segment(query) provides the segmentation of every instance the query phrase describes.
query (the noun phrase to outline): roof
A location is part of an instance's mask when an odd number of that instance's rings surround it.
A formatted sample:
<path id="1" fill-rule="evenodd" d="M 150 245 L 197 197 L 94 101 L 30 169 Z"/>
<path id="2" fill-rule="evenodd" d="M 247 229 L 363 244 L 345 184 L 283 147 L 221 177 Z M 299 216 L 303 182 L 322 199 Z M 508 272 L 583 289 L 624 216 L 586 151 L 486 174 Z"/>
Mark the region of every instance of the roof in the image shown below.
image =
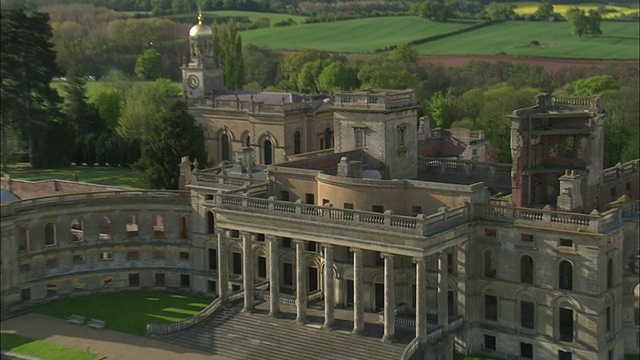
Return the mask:
<path id="1" fill-rule="evenodd" d="M 14 201 L 21 200 L 18 196 L 8 190 L 2 189 L 0 191 L 0 204 L 3 204 L 8 203 Z"/>
<path id="2" fill-rule="evenodd" d="M 240 91 L 229 91 L 223 90 L 214 92 L 214 98 L 218 100 L 234 100 L 238 99 L 241 101 L 248 101 L 261 102 L 265 104 L 273 105 L 284 104 L 299 103 L 305 100 L 303 96 L 288 92 L 262 92 Z"/>

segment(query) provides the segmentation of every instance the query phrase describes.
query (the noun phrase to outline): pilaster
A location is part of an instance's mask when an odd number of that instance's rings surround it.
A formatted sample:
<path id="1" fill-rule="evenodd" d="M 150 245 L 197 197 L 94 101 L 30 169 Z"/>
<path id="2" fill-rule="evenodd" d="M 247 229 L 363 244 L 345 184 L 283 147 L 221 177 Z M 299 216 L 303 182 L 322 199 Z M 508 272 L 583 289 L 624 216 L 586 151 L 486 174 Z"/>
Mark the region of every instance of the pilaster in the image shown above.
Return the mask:
<path id="1" fill-rule="evenodd" d="M 253 290 L 254 282 L 253 255 L 252 248 L 252 235 L 248 233 L 242 233 L 241 235 L 243 246 L 243 284 L 245 296 L 244 297 L 244 303 L 243 312 L 249 312 L 253 311 L 254 303 L 254 288 Z"/>
<path id="2" fill-rule="evenodd" d="M 276 237 L 271 235 L 267 235 L 266 238 L 268 245 L 269 269 L 269 278 L 270 300 L 270 315 L 274 317 L 280 317 L 279 300 L 279 289 L 280 287 L 278 253 L 278 242 Z"/>
<path id="3" fill-rule="evenodd" d="M 354 262 L 353 267 L 354 276 L 353 280 L 354 308 L 354 325 L 352 333 L 355 335 L 361 336 L 364 332 L 364 314 L 363 291 L 363 253 L 361 249 L 352 249 L 349 250 L 353 252 L 353 258 Z"/>
<path id="4" fill-rule="evenodd" d="M 303 326 L 306 321 L 307 303 L 306 267 L 305 254 L 305 249 L 306 243 L 301 240 L 295 240 L 296 252 L 296 310 L 297 312 L 296 323 Z"/>
<path id="5" fill-rule="evenodd" d="M 329 245 L 325 245 L 324 250 L 325 254 L 324 261 L 325 259 L 324 280 L 324 295 L 325 307 L 324 312 L 325 318 L 323 328 L 327 330 L 331 330 L 334 328 L 335 316 L 335 295 L 333 267 L 333 246 Z"/>
<path id="6" fill-rule="evenodd" d="M 395 335 L 395 295 L 394 288 L 395 284 L 394 273 L 394 258 L 392 254 L 380 254 L 384 259 L 384 334 L 382 340 L 386 342 L 393 342 Z"/>

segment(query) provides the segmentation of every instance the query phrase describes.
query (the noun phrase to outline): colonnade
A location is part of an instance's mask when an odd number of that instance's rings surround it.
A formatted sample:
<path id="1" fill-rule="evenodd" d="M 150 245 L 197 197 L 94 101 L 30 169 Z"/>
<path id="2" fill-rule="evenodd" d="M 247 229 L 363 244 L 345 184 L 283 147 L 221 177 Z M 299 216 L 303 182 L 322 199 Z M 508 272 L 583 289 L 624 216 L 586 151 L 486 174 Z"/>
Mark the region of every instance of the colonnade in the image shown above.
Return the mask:
<path id="1" fill-rule="evenodd" d="M 379 254 L 384 260 L 384 328 L 383 341 L 394 341 L 395 333 L 395 306 L 396 308 L 394 254 L 388 253 Z M 364 300 L 363 251 L 367 249 L 349 248 L 353 255 L 353 335 L 360 336 L 364 333 Z M 415 336 L 426 342 L 427 328 L 427 279 L 427 263 L 425 257 L 413 258 L 415 265 L 416 293 Z M 296 263 L 296 324 L 303 325 L 307 322 L 307 302 L 308 298 L 305 251 L 307 241 L 294 239 Z M 327 244 L 322 245 L 324 265 L 324 321 L 322 328 L 328 330 L 334 329 L 335 325 L 334 246 Z M 280 268 L 278 260 L 278 240 L 276 236 L 266 234 L 265 239 L 267 246 L 269 286 L 269 314 L 275 318 L 281 315 L 279 302 L 280 292 Z M 252 233 L 240 233 L 242 245 L 244 302 L 243 312 L 251 312 L 254 308 L 254 274 L 252 244 Z M 448 326 L 447 293 L 448 285 L 447 254 L 441 251 L 438 255 L 438 272 L 437 311 L 438 326 L 445 330 Z M 227 254 L 228 245 L 224 231 L 219 231 L 217 235 L 218 247 L 218 293 L 223 302 L 228 301 L 228 272 L 229 266 Z"/>

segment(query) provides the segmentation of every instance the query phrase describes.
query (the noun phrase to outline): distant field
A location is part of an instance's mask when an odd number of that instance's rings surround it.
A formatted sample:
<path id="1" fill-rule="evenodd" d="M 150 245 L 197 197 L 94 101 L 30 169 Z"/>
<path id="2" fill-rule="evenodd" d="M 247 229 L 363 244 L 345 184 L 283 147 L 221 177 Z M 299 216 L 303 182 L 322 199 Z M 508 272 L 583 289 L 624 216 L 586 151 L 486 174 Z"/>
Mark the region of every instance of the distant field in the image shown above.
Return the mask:
<path id="1" fill-rule="evenodd" d="M 638 5 L 636 2 L 635 7 L 629 6 L 610 5 L 608 4 L 604 5 L 606 9 L 612 10 L 611 12 L 603 13 L 603 17 L 608 18 L 615 18 L 621 15 L 630 15 L 638 13 Z M 577 7 L 586 11 L 591 10 L 597 10 L 598 6 L 604 4 L 590 3 L 586 3 L 582 4 L 554 4 L 554 11 L 563 15 L 564 15 L 569 8 Z M 520 15 L 529 14 L 534 14 L 540 2 L 515 2 L 516 7 L 515 12 Z"/>
<path id="2" fill-rule="evenodd" d="M 603 35 L 596 38 L 578 38 L 571 35 L 568 22 L 534 22 L 512 21 L 497 24 L 465 33 L 426 43 L 416 46 L 418 53 L 422 55 L 490 55 L 503 54 L 515 56 L 547 57 L 552 58 L 597 59 L 638 59 L 640 38 L 639 33 L 639 22 L 604 21 L 601 27 Z M 541 46 L 527 46 L 530 42 L 536 40 L 540 42 Z"/>
<path id="3" fill-rule="evenodd" d="M 280 50 L 291 50 L 307 48 L 341 52 L 371 52 L 405 42 L 413 41 L 464 29 L 478 24 L 478 21 L 455 21 L 439 23 L 413 16 L 389 17 L 368 18 L 333 22 L 269 28 L 245 31 L 241 33 L 243 41 Z"/>
<path id="4" fill-rule="evenodd" d="M 267 13 L 247 11 L 225 10 L 220 11 L 207 11 L 203 12 L 203 16 L 224 17 L 244 17 L 248 18 L 251 22 L 255 22 L 258 19 L 266 17 L 270 19 L 272 25 L 276 22 L 289 19 L 290 18 L 299 24 L 303 23 L 306 19 L 306 17 L 287 14 L 271 13 Z"/>

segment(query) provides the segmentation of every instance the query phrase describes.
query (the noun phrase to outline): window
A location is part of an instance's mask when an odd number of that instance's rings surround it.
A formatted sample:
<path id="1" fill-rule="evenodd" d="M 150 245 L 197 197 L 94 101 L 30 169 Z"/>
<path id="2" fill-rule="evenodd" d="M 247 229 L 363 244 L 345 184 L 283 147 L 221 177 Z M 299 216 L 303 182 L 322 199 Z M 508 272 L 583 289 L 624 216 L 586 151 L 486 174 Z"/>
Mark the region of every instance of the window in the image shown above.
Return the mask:
<path id="1" fill-rule="evenodd" d="M 165 258 L 166 254 L 165 251 L 160 250 L 156 250 L 154 251 L 153 252 L 153 258 L 158 259 L 160 259 Z"/>
<path id="2" fill-rule="evenodd" d="M 312 252 L 316 252 L 318 249 L 318 243 L 313 241 L 308 241 L 307 244 L 307 251 Z"/>
<path id="3" fill-rule="evenodd" d="M 258 277 L 264 279 L 267 277 L 267 270 L 266 257 L 262 256 L 259 256 L 258 259 Z"/>
<path id="4" fill-rule="evenodd" d="M 493 295 L 485 295 L 485 318 L 486 320 L 497 321 L 497 297 Z"/>
<path id="5" fill-rule="evenodd" d="M 343 206 L 344 210 L 345 209 L 353 210 L 354 208 L 354 204 L 352 203 L 344 203 Z"/>
<path id="6" fill-rule="evenodd" d="M 207 218 L 207 232 L 210 233 L 214 233 L 215 231 L 215 218 L 213 212 L 209 211 L 207 211 L 206 220 Z"/>
<path id="7" fill-rule="evenodd" d="M 611 288 L 613 285 L 613 259 L 609 259 L 607 263 L 607 288 Z"/>
<path id="8" fill-rule="evenodd" d="M 210 248 L 209 250 L 208 248 L 208 268 L 211 270 L 217 270 L 217 249 Z"/>
<path id="9" fill-rule="evenodd" d="M 401 125 L 397 127 L 398 143 L 398 147 L 400 148 L 404 148 L 405 144 L 406 126 L 407 125 Z"/>
<path id="10" fill-rule="evenodd" d="M 269 140 L 265 140 L 263 144 L 264 162 L 265 166 L 273 163 L 273 146 L 271 141 Z"/>
<path id="11" fill-rule="evenodd" d="M 73 255 L 72 258 L 72 263 L 75 264 L 81 264 L 85 262 L 85 258 L 84 255 Z"/>
<path id="12" fill-rule="evenodd" d="M 229 234 L 230 237 L 233 238 L 239 238 L 240 236 L 240 234 L 239 230 L 231 230 Z"/>
<path id="13" fill-rule="evenodd" d="M 485 233 L 485 236 L 488 237 L 496 237 L 497 235 L 497 230 L 495 229 L 490 228 L 486 228 L 484 229 Z"/>
<path id="14" fill-rule="evenodd" d="M 448 316 L 451 317 L 456 316 L 456 301 L 455 292 L 451 290 L 448 290 L 447 295 L 447 306 Z"/>
<path id="15" fill-rule="evenodd" d="M 533 302 L 525 301 L 520 301 L 520 309 L 521 327 L 529 329 L 534 329 L 535 307 Z"/>
<path id="16" fill-rule="evenodd" d="M 82 242 L 83 240 L 83 229 L 82 222 L 78 219 L 73 219 L 71 222 L 70 226 L 71 230 L 71 241 L 74 242 Z"/>
<path id="17" fill-rule="evenodd" d="M 416 216 L 423 213 L 422 211 L 422 207 L 420 206 L 412 206 L 412 216 Z"/>
<path id="18" fill-rule="evenodd" d="M 54 282 L 50 282 L 46 284 L 47 297 L 51 296 L 55 296 L 57 293 L 57 284 Z"/>
<path id="19" fill-rule="evenodd" d="M 564 247 L 573 247 L 574 245 L 573 240 L 569 239 L 565 239 L 561 238 L 559 241 L 559 246 Z"/>
<path id="20" fill-rule="evenodd" d="M 280 191 L 280 200 L 285 201 L 289 201 L 290 197 L 289 196 L 289 191 L 285 190 L 281 190 L 283 191 Z"/>
<path id="21" fill-rule="evenodd" d="M 164 237 L 165 229 L 164 220 L 163 216 L 159 215 L 154 215 L 153 218 L 154 223 L 153 228 L 153 236 L 157 238 L 161 238 Z"/>
<path id="22" fill-rule="evenodd" d="M 30 288 L 25 288 L 21 289 L 21 299 L 22 301 L 26 301 L 31 299 L 31 292 Z"/>
<path id="23" fill-rule="evenodd" d="M 180 252 L 179 255 L 180 259 L 184 260 L 188 260 L 190 257 L 190 253 L 188 252 Z"/>
<path id="24" fill-rule="evenodd" d="M 455 269 L 454 254 L 452 253 L 447 253 L 447 271 L 449 274 L 453 274 Z"/>
<path id="25" fill-rule="evenodd" d="M 139 286 L 140 283 L 139 278 L 139 274 L 137 273 L 130 273 L 129 275 L 128 273 L 128 278 L 129 286 Z"/>
<path id="26" fill-rule="evenodd" d="M 497 273 L 495 267 L 494 258 L 491 250 L 485 250 L 484 255 L 484 276 L 490 278 L 495 278 Z"/>
<path id="27" fill-rule="evenodd" d="M 496 337 L 494 336 L 484 334 L 484 348 L 488 350 L 496 350 Z"/>
<path id="28" fill-rule="evenodd" d="M 128 251 L 127 254 L 127 258 L 132 259 L 136 259 L 140 257 L 139 251 Z"/>
<path id="29" fill-rule="evenodd" d="M 333 146 L 333 132 L 330 128 L 326 128 L 324 132 L 324 141 L 325 149 L 332 148 Z"/>
<path id="30" fill-rule="evenodd" d="M 306 193 L 305 196 L 305 203 L 308 204 L 315 205 L 315 195 L 310 193 Z"/>
<path id="31" fill-rule="evenodd" d="M 126 226 L 127 237 L 132 238 L 138 237 L 138 228 L 137 219 L 135 215 L 132 215 L 128 218 Z"/>
<path id="32" fill-rule="evenodd" d="M 574 334 L 574 327 L 573 310 L 565 308 L 559 308 L 559 333 L 560 341 L 573 342 Z"/>
<path id="33" fill-rule="evenodd" d="M 559 350 L 558 351 L 558 360 L 572 360 L 572 353 L 570 352 Z"/>
<path id="34" fill-rule="evenodd" d="M 520 345 L 520 356 L 524 358 L 532 359 L 533 357 L 533 345 L 529 343 L 525 343 L 521 342 Z"/>
<path id="35" fill-rule="evenodd" d="M 156 273 L 155 276 L 155 285 L 158 286 L 165 286 L 165 284 L 166 278 L 164 273 Z"/>
<path id="36" fill-rule="evenodd" d="M 188 238 L 188 234 L 189 230 L 188 225 L 188 218 L 185 216 L 181 216 L 179 219 L 179 234 L 180 238 L 184 239 Z"/>
<path id="37" fill-rule="evenodd" d="M 242 142 L 244 147 L 250 147 L 251 141 L 250 141 L 251 139 L 249 135 L 247 133 L 244 138 L 243 142 Z"/>
<path id="38" fill-rule="evenodd" d="M 232 258 L 233 262 L 233 274 L 236 275 L 241 275 L 242 273 L 242 254 L 238 252 L 233 252 Z"/>
<path id="39" fill-rule="evenodd" d="M 264 242 L 265 240 L 265 234 L 261 233 L 262 234 L 256 234 L 256 241 L 259 242 Z"/>
<path id="40" fill-rule="evenodd" d="M 610 193 L 611 197 L 615 199 L 617 195 L 617 191 L 616 187 L 613 187 L 610 189 Z"/>
<path id="41" fill-rule="evenodd" d="M 527 234 L 523 233 L 522 235 L 521 233 L 521 241 L 528 242 L 533 242 L 534 239 L 532 234 Z"/>
<path id="42" fill-rule="evenodd" d="M 74 289 L 75 290 L 80 290 L 84 288 L 85 283 L 84 278 L 80 277 L 78 278 L 73 278 L 71 281 L 72 286 Z"/>
<path id="43" fill-rule="evenodd" d="M 614 354 L 613 350 L 609 350 L 608 353 L 608 360 L 614 360 Z"/>
<path id="44" fill-rule="evenodd" d="M 528 255 L 525 255 L 520 258 L 520 280 L 522 283 L 533 284 L 533 273 L 534 275 L 533 266 L 533 261 L 532 257 Z"/>
<path id="45" fill-rule="evenodd" d="M 101 285 L 104 289 L 105 288 L 109 287 L 112 282 L 112 277 L 110 276 L 102 276 L 101 279 Z"/>
<path id="46" fill-rule="evenodd" d="M 180 281 L 181 287 L 186 288 L 190 287 L 190 275 L 186 274 L 181 274 L 180 277 Z"/>
<path id="47" fill-rule="evenodd" d="M 355 147 L 357 148 L 361 148 L 366 146 L 365 133 L 365 128 L 354 128 L 355 142 Z"/>
<path id="48" fill-rule="evenodd" d="M 301 133 L 298 131 L 296 131 L 294 135 L 294 154 L 300 154 L 301 152 Z"/>
<path id="49" fill-rule="evenodd" d="M 612 315 L 611 306 L 608 306 L 605 310 L 606 327 L 606 331 L 609 332 L 611 331 L 612 326 Z"/>
<path id="50" fill-rule="evenodd" d="M 373 212 L 380 213 L 384 213 L 384 206 L 380 205 L 372 205 L 371 210 Z"/>
<path id="51" fill-rule="evenodd" d="M 291 248 L 292 246 L 292 239 L 290 238 L 282 238 L 282 248 Z"/>
<path id="52" fill-rule="evenodd" d="M 559 265 L 559 288 L 565 290 L 573 290 L 573 273 L 572 264 L 567 261 L 561 261 Z"/>
<path id="53" fill-rule="evenodd" d="M 111 252 L 102 252 L 101 255 L 100 259 L 103 261 L 109 261 L 113 260 L 113 257 Z"/>
<path id="54" fill-rule="evenodd" d="M 100 222 L 99 233 L 99 240 L 109 240 L 111 239 L 110 222 L 109 217 L 103 216 Z"/>
<path id="55" fill-rule="evenodd" d="M 228 135 L 223 133 L 220 138 L 221 160 L 224 162 L 229 162 L 230 160 L 230 155 L 231 151 L 230 146 L 230 140 Z"/>
<path id="56" fill-rule="evenodd" d="M 56 244 L 55 231 L 55 225 L 50 222 L 45 224 L 44 230 L 45 236 L 45 246 L 52 246 Z"/>
<path id="57" fill-rule="evenodd" d="M 286 263 L 283 263 L 283 281 L 284 281 L 283 285 L 291 287 L 292 285 L 293 287 L 293 264 L 284 262 Z"/>
<path id="58" fill-rule="evenodd" d="M 29 229 L 23 226 L 20 230 L 19 251 L 29 251 L 30 247 L 29 233 Z"/>

